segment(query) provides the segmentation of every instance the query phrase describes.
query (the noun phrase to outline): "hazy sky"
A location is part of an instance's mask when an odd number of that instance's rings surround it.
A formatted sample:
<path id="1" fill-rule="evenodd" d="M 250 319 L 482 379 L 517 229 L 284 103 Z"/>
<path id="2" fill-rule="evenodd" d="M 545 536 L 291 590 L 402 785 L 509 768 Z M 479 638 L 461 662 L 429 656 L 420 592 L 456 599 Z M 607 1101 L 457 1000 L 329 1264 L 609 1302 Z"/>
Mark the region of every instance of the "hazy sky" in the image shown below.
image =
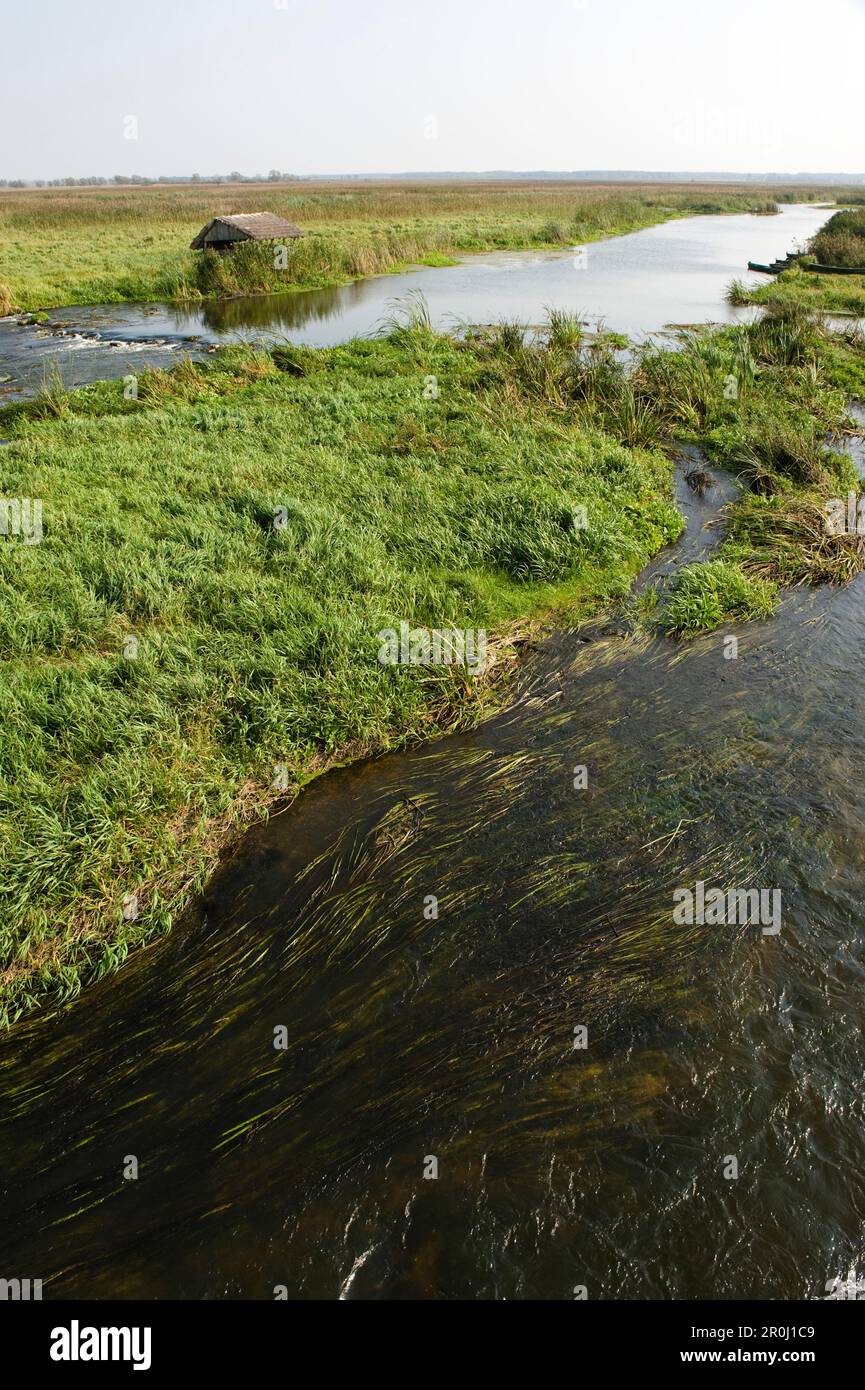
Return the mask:
<path id="1" fill-rule="evenodd" d="M 163 174 L 282 170 L 298 173 L 515 169 L 627 169 L 748 171 L 865 170 L 862 67 L 865 54 L 865 0 L 557 0 L 116 0 L 49 0 L 20 4 L 0 0 L 4 57 L 0 99 L 0 175 L 7 178 L 120 173 Z"/>

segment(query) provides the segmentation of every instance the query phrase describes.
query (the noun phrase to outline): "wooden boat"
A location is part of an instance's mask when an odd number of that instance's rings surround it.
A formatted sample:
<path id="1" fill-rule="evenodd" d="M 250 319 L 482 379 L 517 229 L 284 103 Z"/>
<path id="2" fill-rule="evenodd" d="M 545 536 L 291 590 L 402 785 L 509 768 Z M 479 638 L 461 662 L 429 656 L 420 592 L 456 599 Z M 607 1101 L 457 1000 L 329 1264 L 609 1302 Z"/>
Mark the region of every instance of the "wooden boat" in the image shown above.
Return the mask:
<path id="1" fill-rule="evenodd" d="M 778 274 L 796 264 L 799 258 L 796 253 L 789 253 L 785 258 L 774 261 L 768 265 L 748 261 L 748 270 L 771 274 Z"/>
<path id="2" fill-rule="evenodd" d="M 748 262 L 748 270 L 751 271 L 776 275 L 800 262 L 801 258 L 798 253 L 790 253 L 782 260 L 777 260 L 768 265 L 751 261 Z M 830 266 L 813 262 L 801 266 L 804 270 L 810 273 L 848 275 L 860 275 L 865 276 L 865 267 L 850 267 Z"/>
<path id="3" fill-rule="evenodd" d="M 847 267 L 829 266 L 816 263 L 812 263 L 803 268 L 809 272 L 813 272 L 821 274 L 856 275 L 861 275 L 865 276 L 865 267 Z"/>

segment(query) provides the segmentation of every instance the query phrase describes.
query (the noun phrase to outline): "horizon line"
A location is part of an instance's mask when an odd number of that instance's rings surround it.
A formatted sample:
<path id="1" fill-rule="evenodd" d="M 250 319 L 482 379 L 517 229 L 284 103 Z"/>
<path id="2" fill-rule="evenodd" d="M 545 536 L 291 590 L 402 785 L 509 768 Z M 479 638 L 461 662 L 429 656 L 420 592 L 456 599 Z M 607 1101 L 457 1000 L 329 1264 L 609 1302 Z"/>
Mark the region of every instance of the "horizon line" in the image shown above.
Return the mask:
<path id="1" fill-rule="evenodd" d="M 446 180 L 537 179 L 552 181 L 593 181 L 726 182 L 739 180 L 759 182 L 824 182 L 839 184 L 865 182 L 865 172 L 799 170 L 795 171 L 770 170 L 764 171 L 598 169 L 563 170 L 541 169 L 487 169 L 476 170 L 339 172 L 295 174 L 288 171 L 247 174 L 234 170 L 229 173 L 144 175 L 135 173 L 117 174 L 58 175 L 51 177 L 0 177 L 0 188 L 125 185 L 171 183 L 297 183 L 311 181 L 376 181 L 409 180 L 421 182 Z"/>

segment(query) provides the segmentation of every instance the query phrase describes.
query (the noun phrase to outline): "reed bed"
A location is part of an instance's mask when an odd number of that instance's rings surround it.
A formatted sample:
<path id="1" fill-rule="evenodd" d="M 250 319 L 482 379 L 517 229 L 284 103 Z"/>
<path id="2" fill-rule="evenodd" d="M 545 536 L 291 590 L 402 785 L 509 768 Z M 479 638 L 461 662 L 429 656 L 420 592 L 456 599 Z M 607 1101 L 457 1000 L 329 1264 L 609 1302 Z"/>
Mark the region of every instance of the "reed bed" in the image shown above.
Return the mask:
<path id="1" fill-rule="evenodd" d="M 765 190 L 727 185 L 599 185 L 542 181 L 423 183 L 309 182 L 294 183 L 0 190 L 0 285 L 7 287 L 7 308 L 29 309 L 86 303 L 189 298 L 331 285 L 424 262 L 439 264 L 462 252 L 580 243 L 638 229 L 672 217 L 707 212 L 761 211 L 766 205 Z M 188 251 L 190 240 L 205 222 L 219 213 L 270 210 L 299 223 L 310 235 L 292 248 L 287 269 L 277 270 L 266 256 L 229 257 L 220 268 Z M 820 190 L 799 190 L 796 197 L 819 197 Z"/>

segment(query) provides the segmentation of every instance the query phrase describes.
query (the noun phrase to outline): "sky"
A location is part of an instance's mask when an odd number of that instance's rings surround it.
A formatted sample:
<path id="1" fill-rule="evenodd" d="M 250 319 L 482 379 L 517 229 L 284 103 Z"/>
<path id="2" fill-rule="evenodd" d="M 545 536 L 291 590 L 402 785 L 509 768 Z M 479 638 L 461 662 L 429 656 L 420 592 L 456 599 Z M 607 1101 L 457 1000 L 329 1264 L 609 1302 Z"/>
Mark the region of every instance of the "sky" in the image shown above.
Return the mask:
<path id="1" fill-rule="evenodd" d="M 865 171 L 861 66 L 865 49 L 865 0 L 555 0 L 146 0 L 46 0 L 20 6 L 0 0 L 4 60 L 0 102 L 0 178 L 26 178 L 282 171 L 298 174 L 512 170 L 637 170 L 745 172 Z"/>

